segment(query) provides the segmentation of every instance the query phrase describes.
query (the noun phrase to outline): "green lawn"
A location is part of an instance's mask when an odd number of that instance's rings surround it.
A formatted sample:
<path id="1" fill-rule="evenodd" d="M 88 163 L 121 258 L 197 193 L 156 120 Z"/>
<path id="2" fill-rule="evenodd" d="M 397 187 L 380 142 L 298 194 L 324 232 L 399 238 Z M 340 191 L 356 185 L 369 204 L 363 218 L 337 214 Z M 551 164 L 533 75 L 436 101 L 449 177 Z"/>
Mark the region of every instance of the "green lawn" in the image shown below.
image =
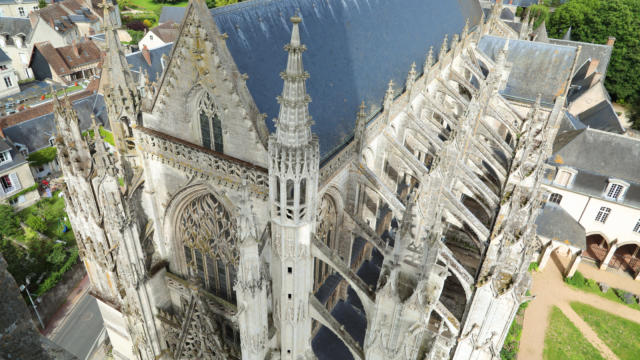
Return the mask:
<path id="1" fill-rule="evenodd" d="M 44 217 L 47 228 L 44 232 L 45 235 L 54 240 L 60 239 L 67 242 L 67 244 L 71 244 L 75 243 L 74 235 L 69 223 L 62 220 L 66 217 L 65 206 L 65 201 L 63 197 L 58 197 L 59 192 L 55 192 L 51 198 L 44 197 L 35 204 L 22 210 L 18 214 L 20 220 L 24 222 L 31 215 L 40 216 Z M 65 224 L 67 225 L 68 229 L 66 233 L 62 232 Z"/>
<path id="2" fill-rule="evenodd" d="M 163 6 L 178 6 L 185 7 L 188 3 L 188 1 L 181 1 L 174 4 L 162 3 L 156 3 L 151 0 L 126 0 L 125 5 L 139 10 L 147 10 L 153 12 L 159 16 L 160 13 Z"/>
<path id="3" fill-rule="evenodd" d="M 633 299 L 633 303 L 627 304 L 624 300 L 624 291 L 617 289 L 609 288 L 606 293 L 603 293 L 595 280 L 586 278 L 578 271 L 572 278 L 565 279 L 565 282 L 569 285 L 580 290 L 598 295 L 612 301 L 623 304 L 637 310 L 640 310 L 640 305 Z"/>
<path id="4" fill-rule="evenodd" d="M 627 360 L 638 359 L 640 356 L 640 323 L 630 321 L 607 312 L 579 302 L 572 302 L 571 306 L 596 333 L 601 340 L 622 360 Z M 637 319 L 640 321 L 640 314 Z"/>
<path id="5" fill-rule="evenodd" d="M 584 338 L 582 334 L 568 318 L 562 313 L 560 309 L 554 306 L 551 312 L 548 324 L 543 355 L 543 359 L 548 360 L 596 360 L 603 359 L 600 355 L 599 351 Z"/>
<path id="6" fill-rule="evenodd" d="M 57 97 L 62 97 L 66 91 L 67 94 L 69 94 L 75 91 L 83 88 L 84 87 L 80 85 L 74 86 L 76 85 L 72 86 L 71 86 L 64 89 L 58 90 L 56 94 Z M 45 99 L 51 98 L 51 94 L 50 93 L 45 95 Z"/>

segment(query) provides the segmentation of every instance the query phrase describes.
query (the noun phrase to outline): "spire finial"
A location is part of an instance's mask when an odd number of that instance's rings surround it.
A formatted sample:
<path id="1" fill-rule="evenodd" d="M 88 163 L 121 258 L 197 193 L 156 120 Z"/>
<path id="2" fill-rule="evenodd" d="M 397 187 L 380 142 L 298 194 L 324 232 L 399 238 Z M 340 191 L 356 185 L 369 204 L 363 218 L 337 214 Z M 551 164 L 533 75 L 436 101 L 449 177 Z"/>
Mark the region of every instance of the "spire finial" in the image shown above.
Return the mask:
<path id="1" fill-rule="evenodd" d="M 388 84 L 388 87 L 385 94 L 385 103 L 389 100 L 393 100 L 395 94 L 394 87 L 394 83 L 392 79 L 391 79 Z"/>
<path id="2" fill-rule="evenodd" d="M 433 63 L 433 46 L 430 46 L 425 62 L 423 72 L 426 74 L 431 67 Z"/>
<path id="3" fill-rule="evenodd" d="M 291 146 L 299 146 L 307 144 L 311 141 L 311 118 L 308 111 L 308 104 L 311 100 L 306 91 L 305 81 L 310 75 L 303 69 L 302 54 L 307 48 L 300 41 L 299 25 L 302 19 L 297 15 L 291 17 L 292 27 L 291 38 L 290 43 L 286 44 L 284 48 L 289 54 L 285 71 L 281 73 L 281 77 L 284 81 L 282 95 L 277 98 L 280 105 L 279 115 L 277 121 L 276 136 L 279 143 Z"/>
<path id="4" fill-rule="evenodd" d="M 407 76 L 406 85 L 406 89 L 409 90 L 412 88 L 416 78 L 417 77 L 416 64 L 414 61 L 411 65 L 411 66 L 410 70 Z"/>
<path id="5" fill-rule="evenodd" d="M 470 23 L 470 19 L 471 18 L 467 17 L 465 23 L 462 33 L 462 38 L 466 38 L 469 32 Z"/>
<path id="6" fill-rule="evenodd" d="M 112 24 L 110 20 L 110 12 L 113 7 L 113 5 L 109 2 L 107 0 L 103 0 L 98 6 L 103 9 L 103 27 L 110 30 L 112 28 Z"/>
<path id="7" fill-rule="evenodd" d="M 448 34 L 445 34 L 444 37 L 443 42 L 441 46 L 440 52 L 438 57 L 440 61 L 441 60 L 442 60 L 446 54 L 448 47 Z"/>

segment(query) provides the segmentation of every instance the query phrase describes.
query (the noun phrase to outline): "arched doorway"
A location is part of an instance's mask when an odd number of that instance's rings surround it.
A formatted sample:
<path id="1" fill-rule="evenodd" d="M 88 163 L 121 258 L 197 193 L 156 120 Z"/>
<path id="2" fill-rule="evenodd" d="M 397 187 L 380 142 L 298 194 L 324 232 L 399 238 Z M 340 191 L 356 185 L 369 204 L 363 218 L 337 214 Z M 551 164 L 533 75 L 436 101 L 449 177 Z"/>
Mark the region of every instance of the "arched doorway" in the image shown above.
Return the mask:
<path id="1" fill-rule="evenodd" d="M 637 274 L 640 269 L 640 247 L 636 244 L 627 244 L 619 247 L 615 252 L 610 262 L 609 261 L 609 266 L 618 269 L 628 272 L 632 275 Z"/>
<path id="2" fill-rule="evenodd" d="M 587 235 L 586 240 L 587 250 L 585 256 L 594 260 L 600 263 L 605 259 L 607 252 L 609 248 L 608 244 L 606 240 L 602 235 L 598 234 Z"/>

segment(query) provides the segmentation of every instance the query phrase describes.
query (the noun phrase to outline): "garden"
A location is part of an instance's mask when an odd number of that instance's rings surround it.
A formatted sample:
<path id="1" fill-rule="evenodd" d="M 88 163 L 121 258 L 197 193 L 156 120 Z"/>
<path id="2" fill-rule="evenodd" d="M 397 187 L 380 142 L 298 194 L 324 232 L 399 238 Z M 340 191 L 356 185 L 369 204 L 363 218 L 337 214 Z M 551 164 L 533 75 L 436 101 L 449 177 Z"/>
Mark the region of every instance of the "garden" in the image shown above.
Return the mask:
<path id="1" fill-rule="evenodd" d="M 601 360 L 602 358 L 599 351 L 584 337 L 580 331 L 562 312 L 558 307 L 554 306 L 551 311 L 548 323 L 547 332 L 544 343 L 543 359 L 548 360 Z"/>
<path id="2" fill-rule="evenodd" d="M 640 310 L 640 305 L 637 298 L 631 293 L 619 289 L 609 288 L 603 291 L 595 280 L 586 278 L 578 270 L 573 277 L 565 279 L 565 283 L 577 289 L 598 295 L 612 301 L 623 304 L 637 310 Z"/>
<path id="3" fill-rule="evenodd" d="M 59 196 L 60 192 L 54 192 L 50 198 L 43 198 L 35 204 L 17 212 L 10 205 L 0 204 L 0 251 L 8 264 L 8 269 L 19 284 L 25 283 L 25 279 L 29 279 L 29 289 L 35 296 L 41 296 L 59 282 L 63 274 L 71 268 L 78 260 L 78 251 L 76 246 L 75 239 L 66 215 L 64 198 Z"/>

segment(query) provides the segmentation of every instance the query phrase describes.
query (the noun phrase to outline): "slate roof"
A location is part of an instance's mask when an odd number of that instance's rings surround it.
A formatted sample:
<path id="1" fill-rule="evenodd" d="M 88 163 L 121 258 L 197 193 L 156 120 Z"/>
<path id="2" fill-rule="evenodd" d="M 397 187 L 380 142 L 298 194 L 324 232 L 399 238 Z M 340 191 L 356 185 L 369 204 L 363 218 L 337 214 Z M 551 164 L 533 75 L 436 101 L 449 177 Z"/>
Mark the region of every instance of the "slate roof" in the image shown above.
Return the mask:
<path id="1" fill-rule="evenodd" d="M 167 43 L 173 42 L 176 40 L 179 30 L 179 23 L 172 21 L 168 21 L 161 24 L 149 30 L 164 42 Z"/>
<path id="2" fill-rule="evenodd" d="M 130 70 L 134 75 L 138 76 L 141 68 L 143 73 L 146 71 L 149 77 L 149 81 L 153 82 L 158 80 L 163 71 L 162 60 L 163 55 L 169 56 L 173 45 L 173 43 L 169 43 L 153 49 L 149 50 L 151 65 L 149 65 L 142 55 L 142 51 L 139 51 L 126 55 L 126 60 L 130 66 Z"/>
<path id="3" fill-rule="evenodd" d="M 569 190 L 591 196 L 601 198 L 610 178 L 620 179 L 629 183 L 630 187 L 620 202 L 640 209 L 640 167 L 636 164 L 640 158 L 640 140 L 590 128 L 580 130 L 570 131 L 558 135 L 554 141 L 553 154 L 548 161 L 549 164 L 557 166 L 567 166 L 579 170 L 573 183 L 568 186 Z M 554 177 L 553 172 L 545 182 L 550 182 Z"/>
<path id="4" fill-rule="evenodd" d="M 0 50 L 0 63 L 2 63 L 11 62 L 11 58 L 1 49 Z"/>
<path id="5" fill-rule="evenodd" d="M 80 0 L 63 0 L 65 1 L 53 3 L 44 8 L 37 10 L 34 14 L 34 16 L 38 16 L 53 27 L 57 32 L 64 33 L 75 27 L 75 22 L 87 22 L 94 23 L 99 21 L 99 16 L 92 12 L 84 1 Z"/>
<path id="6" fill-rule="evenodd" d="M 167 6 L 163 6 L 161 12 L 158 22 L 161 24 L 170 21 L 172 21 L 179 24 L 182 20 L 184 15 L 185 9 L 184 7 Z"/>
<path id="7" fill-rule="evenodd" d="M 623 134 L 625 130 L 621 124 L 617 115 L 611 104 L 608 100 L 605 100 L 579 114 L 578 117 L 582 123 L 592 128 L 619 134 Z"/>
<path id="8" fill-rule="evenodd" d="M 16 150 L 16 148 L 6 139 L 0 137 L 0 151 L 10 150 L 10 154 L 12 159 L 10 162 L 4 163 L 0 165 L 0 173 L 7 170 L 26 163 L 26 160 L 22 154 Z"/>
<path id="9" fill-rule="evenodd" d="M 32 31 L 31 25 L 29 19 L 24 18 L 4 17 L 0 17 L 0 34 L 13 36 L 21 34 L 29 39 Z"/>
<path id="10" fill-rule="evenodd" d="M 44 57 L 53 71 L 60 75 L 68 74 L 75 72 L 78 67 L 98 63 L 101 59 L 101 51 L 92 41 L 86 40 L 71 45 L 55 48 L 48 42 L 35 43 L 35 46 Z"/>
<path id="11" fill-rule="evenodd" d="M 537 233 L 540 236 L 574 246 L 580 249 L 586 250 L 586 233 L 584 227 L 580 224 L 569 214 L 561 207 L 555 203 L 547 202 L 541 212 L 536 219 Z"/>
<path id="12" fill-rule="evenodd" d="M 310 78 L 307 82 L 307 90 L 312 100 L 308 107 L 315 123 L 311 129 L 319 138 L 321 155 L 325 157 L 344 144 L 352 136 L 359 104 L 364 100 L 371 108 L 371 113 L 379 111 L 390 78 L 397 84 L 404 84 L 412 62 L 423 64 L 430 45 L 439 50 L 445 34 L 460 33 L 468 17 L 472 28 L 480 21 L 481 10 L 477 0 L 437 1 L 411 0 L 314 0 L 252 0 L 210 10 L 220 32 L 229 35 L 226 44 L 241 73 L 250 75 L 246 83 L 260 111 L 267 114 L 267 125 L 271 131 L 275 130 L 272 119 L 277 117 L 279 109 L 276 97 L 281 94 L 283 82 L 279 74 L 286 67 L 287 54 L 282 47 L 290 41 L 291 24 L 289 18 L 297 12 L 303 20 L 300 26 L 301 39 L 308 49 L 303 56 L 305 70 L 309 72 Z M 179 9 L 173 9 L 173 16 L 177 16 Z"/>
<path id="13" fill-rule="evenodd" d="M 25 145 L 30 152 L 36 151 L 43 148 L 50 146 L 49 139 L 56 133 L 56 129 L 53 112 L 52 111 L 6 128 L 2 130 L 5 135 L 15 143 Z M 72 102 L 72 106 L 77 112 L 80 123 L 80 128 L 83 132 L 91 127 L 91 119 L 90 114 L 94 114 L 97 122 L 103 125 L 106 129 L 110 129 L 106 111 L 106 106 L 102 95 L 95 94 Z"/>
<path id="14" fill-rule="evenodd" d="M 610 60 L 613 47 L 602 44 L 596 44 L 576 41 L 555 39 L 549 39 L 549 43 L 566 46 L 575 46 L 573 47 L 582 46 L 581 51 L 578 57 L 576 69 L 576 73 L 581 66 L 591 59 L 595 59 L 599 62 L 596 68 L 596 71 L 604 75 L 606 72 Z"/>
<path id="15" fill-rule="evenodd" d="M 506 86 L 502 94 L 508 97 L 530 101 L 535 101 L 539 92 L 542 96 L 542 102 L 549 104 L 554 102 L 554 98 L 565 93 L 565 84 L 569 77 L 576 53 L 576 48 L 572 46 L 562 46 L 545 43 L 520 40 L 509 40 L 507 60 L 512 66 Z M 495 60 L 499 51 L 504 48 L 506 39 L 488 35 L 481 37 L 477 48 Z"/>
<path id="16" fill-rule="evenodd" d="M 558 132 L 560 134 L 568 131 L 579 130 L 587 127 L 577 118 L 571 114 L 566 110 L 562 119 L 560 125 Z"/>

